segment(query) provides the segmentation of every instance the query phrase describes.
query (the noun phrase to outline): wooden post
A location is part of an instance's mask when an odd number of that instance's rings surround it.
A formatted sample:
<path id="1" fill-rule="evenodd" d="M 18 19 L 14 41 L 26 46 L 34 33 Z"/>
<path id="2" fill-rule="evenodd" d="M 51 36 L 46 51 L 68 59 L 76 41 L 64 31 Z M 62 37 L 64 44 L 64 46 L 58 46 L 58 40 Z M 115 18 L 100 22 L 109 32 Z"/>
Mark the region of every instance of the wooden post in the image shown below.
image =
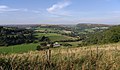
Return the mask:
<path id="1" fill-rule="evenodd" d="M 97 53 L 96 58 L 98 59 L 99 50 L 97 45 L 96 50 L 96 55 Z"/>
<path id="2" fill-rule="evenodd" d="M 97 60 L 98 62 L 99 50 L 97 45 L 96 50 L 96 70 L 98 70 L 98 65 Z"/>
<path id="3" fill-rule="evenodd" d="M 51 58 L 51 50 L 48 50 L 47 55 L 48 53 L 48 60 L 52 59 Z"/>

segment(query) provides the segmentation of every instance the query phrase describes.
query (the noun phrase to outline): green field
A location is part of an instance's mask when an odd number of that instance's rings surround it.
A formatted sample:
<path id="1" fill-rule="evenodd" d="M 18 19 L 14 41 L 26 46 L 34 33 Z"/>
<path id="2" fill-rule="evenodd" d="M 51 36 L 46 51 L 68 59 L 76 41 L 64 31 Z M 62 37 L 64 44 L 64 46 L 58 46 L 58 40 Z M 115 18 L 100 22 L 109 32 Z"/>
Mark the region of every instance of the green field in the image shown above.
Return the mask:
<path id="1" fill-rule="evenodd" d="M 6 47 L 2 46 L 4 47 L 0 47 L 0 53 L 21 53 L 31 51 L 35 51 L 38 44 L 39 43 L 32 43 L 30 44 L 24 44 L 11 46 Z"/>
<path id="2" fill-rule="evenodd" d="M 36 30 L 34 31 L 46 32 L 44 31 L 51 32 L 62 32 L 59 30 L 57 30 L 53 28 L 42 28 L 38 27 L 34 29 Z"/>
<path id="3" fill-rule="evenodd" d="M 72 46 L 70 47 L 78 47 L 78 44 L 82 43 L 80 42 L 82 41 L 78 41 L 76 42 L 58 42 L 61 44 L 71 44 Z"/>
<path id="4" fill-rule="evenodd" d="M 37 30 L 41 30 L 46 31 L 44 30 L 53 31 L 55 30 L 52 28 L 42 28 L 38 27 L 34 29 Z"/>
<path id="5" fill-rule="evenodd" d="M 80 45 L 81 41 L 76 41 L 78 42 L 67 42 L 70 44 L 74 47 L 77 47 L 79 43 Z"/>
<path id="6" fill-rule="evenodd" d="M 75 39 L 73 37 L 65 36 L 60 34 L 52 33 L 36 33 L 37 36 L 35 37 L 40 37 L 44 36 L 49 37 L 51 41 L 57 41 L 62 40 Z"/>
<path id="7" fill-rule="evenodd" d="M 35 51 L 37 47 L 39 44 L 37 43 L 32 43 L 30 44 L 24 44 L 11 46 L 5 47 L 6 46 L 1 46 L 0 49 L 0 54 L 3 53 L 9 54 L 14 53 L 22 53 L 31 51 Z M 65 42 L 66 43 L 73 45 L 71 46 L 73 47 L 77 47 L 80 42 Z M 61 42 L 59 43 L 64 44 L 64 42 Z"/>

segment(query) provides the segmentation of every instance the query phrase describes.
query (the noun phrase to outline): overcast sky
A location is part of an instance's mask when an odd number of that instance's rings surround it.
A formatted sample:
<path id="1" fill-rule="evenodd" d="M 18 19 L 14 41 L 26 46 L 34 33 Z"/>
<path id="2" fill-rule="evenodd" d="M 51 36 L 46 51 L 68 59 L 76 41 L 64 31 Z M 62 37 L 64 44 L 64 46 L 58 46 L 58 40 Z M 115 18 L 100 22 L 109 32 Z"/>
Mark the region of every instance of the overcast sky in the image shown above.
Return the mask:
<path id="1" fill-rule="evenodd" d="M 0 0 L 0 24 L 69 24 L 86 23 L 90 23 L 113 24 L 120 24 L 120 0 Z"/>

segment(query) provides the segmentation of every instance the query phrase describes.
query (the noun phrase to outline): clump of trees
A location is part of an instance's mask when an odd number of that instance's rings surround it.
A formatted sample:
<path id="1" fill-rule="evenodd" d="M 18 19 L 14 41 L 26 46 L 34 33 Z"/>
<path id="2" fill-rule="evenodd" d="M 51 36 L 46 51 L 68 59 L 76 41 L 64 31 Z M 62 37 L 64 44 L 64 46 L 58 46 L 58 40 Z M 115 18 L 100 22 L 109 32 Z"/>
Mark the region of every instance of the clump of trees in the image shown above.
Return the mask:
<path id="1" fill-rule="evenodd" d="M 35 39 L 34 34 L 33 36 L 33 31 L 32 30 L 22 29 L 17 28 L 13 27 L 0 27 L 0 46 L 6 46 L 19 44 L 26 43 L 32 43 Z"/>
<path id="2" fill-rule="evenodd" d="M 49 37 L 43 36 L 38 40 L 41 42 L 50 42 L 50 41 Z"/>

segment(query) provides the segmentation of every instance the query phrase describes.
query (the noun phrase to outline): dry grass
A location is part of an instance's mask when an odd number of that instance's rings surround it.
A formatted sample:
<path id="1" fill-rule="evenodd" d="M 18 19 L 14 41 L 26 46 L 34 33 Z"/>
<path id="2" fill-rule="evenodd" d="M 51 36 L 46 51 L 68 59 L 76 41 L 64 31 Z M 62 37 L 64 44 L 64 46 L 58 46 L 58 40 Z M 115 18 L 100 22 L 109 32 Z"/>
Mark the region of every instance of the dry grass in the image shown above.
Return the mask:
<path id="1" fill-rule="evenodd" d="M 97 49 L 96 46 L 93 46 L 77 48 L 55 49 L 43 51 L 38 51 L 32 52 L 21 54 L 13 54 L 7 55 L 1 54 L 0 57 L 0 70 L 120 70 L 120 48 L 119 44 L 110 44 L 108 45 L 100 45 L 99 49 L 98 47 Z"/>

